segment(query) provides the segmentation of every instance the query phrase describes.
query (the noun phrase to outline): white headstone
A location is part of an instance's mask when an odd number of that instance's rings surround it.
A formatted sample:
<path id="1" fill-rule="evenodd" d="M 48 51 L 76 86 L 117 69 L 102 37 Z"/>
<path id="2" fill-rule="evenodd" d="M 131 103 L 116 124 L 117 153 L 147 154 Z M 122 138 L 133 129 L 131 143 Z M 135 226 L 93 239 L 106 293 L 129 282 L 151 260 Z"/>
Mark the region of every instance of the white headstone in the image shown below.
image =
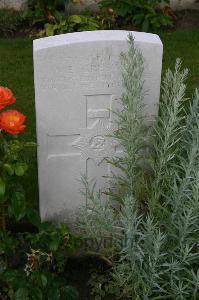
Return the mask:
<path id="1" fill-rule="evenodd" d="M 73 33 L 39 39 L 34 41 L 34 69 L 37 127 L 38 153 L 40 208 L 41 219 L 46 220 L 70 221 L 75 215 L 80 206 L 86 203 L 79 191 L 82 187 L 80 180 L 81 175 L 85 174 L 89 177 L 98 179 L 98 189 L 104 190 L 107 186 L 107 181 L 103 176 L 109 174 L 111 170 L 105 161 L 106 158 L 114 156 L 120 150 L 118 146 L 112 139 L 106 136 L 112 132 L 113 120 L 113 115 L 111 111 L 117 109 L 121 98 L 122 88 L 120 54 L 128 49 L 127 40 L 129 32 L 125 31 L 94 31 L 92 32 Z M 135 39 L 136 44 L 143 54 L 145 62 L 144 78 L 146 94 L 145 98 L 146 112 L 149 116 L 157 115 L 162 61 L 162 43 L 157 35 L 144 33 L 131 32 Z"/>

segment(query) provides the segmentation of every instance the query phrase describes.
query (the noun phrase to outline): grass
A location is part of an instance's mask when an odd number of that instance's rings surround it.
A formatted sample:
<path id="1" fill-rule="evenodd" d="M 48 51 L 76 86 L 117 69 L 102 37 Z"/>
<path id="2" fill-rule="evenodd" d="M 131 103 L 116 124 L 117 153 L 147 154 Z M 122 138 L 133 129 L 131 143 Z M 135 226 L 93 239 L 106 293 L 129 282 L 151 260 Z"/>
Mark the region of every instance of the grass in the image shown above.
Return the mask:
<path id="1" fill-rule="evenodd" d="M 0 39 L 0 85 L 7 86 L 13 90 L 17 98 L 17 103 L 12 106 L 27 115 L 27 129 L 21 136 L 21 138 L 32 141 L 36 139 L 35 124 L 34 92 L 33 73 L 32 48 L 32 41 L 29 39 Z M 179 31 L 168 33 L 167 32 L 160 34 L 160 35 L 164 45 L 163 71 L 169 67 L 173 67 L 177 57 L 181 57 L 183 61 L 183 66 L 190 68 L 190 77 L 188 83 L 188 95 L 190 96 L 194 89 L 199 86 L 199 59 L 198 55 L 199 43 L 199 29 L 193 29 L 195 30 Z M 36 161 L 36 150 L 29 159 L 30 161 L 30 165 L 29 174 L 24 179 L 24 185 L 26 188 L 28 201 L 31 201 L 35 206 L 38 202 L 37 166 Z"/>
<path id="2" fill-rule="evenodd" d="M 160 34 L 164 47 L 163 69 L 163 73 L 169 67 L 173 68 L 176 58 L 178 57 L 182 58 L 183 66 L 189 69 L 190 71 L 188 82 L 188 95 L 190 96 L 195 88 L 199 87 L 199 58 L 198 54 L 199 44 L 199 29 L 192 30 L 188 30 L 178 31 L 170 33 L 166 33 Z"/>

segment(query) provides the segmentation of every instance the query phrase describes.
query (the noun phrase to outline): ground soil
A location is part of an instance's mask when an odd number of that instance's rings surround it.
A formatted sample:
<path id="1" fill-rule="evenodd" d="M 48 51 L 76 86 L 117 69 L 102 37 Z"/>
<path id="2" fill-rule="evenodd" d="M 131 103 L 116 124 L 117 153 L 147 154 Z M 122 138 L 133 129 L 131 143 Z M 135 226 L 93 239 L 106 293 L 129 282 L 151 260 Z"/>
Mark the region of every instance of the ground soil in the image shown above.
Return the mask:
<path id="1" fill-rule="evenodd" d="M 92 256 L 84 256 L 80 257 L 76 257 L 71 259 L 70 258 L 66 267 L 66 274 L 67 282 L 73 286 L 76 287 L 79 292 L 80 297 L 79 300 L 115 300 L 115 297 L 111 295 L 107 295 L 106 297 L 102 298 L 98 296 L 93 296 L 91 293 L 91 288 L 89 285 L 89 280 L 92 272 L 102 271 L 103 270 L 107 268 L 106 264 L 100 259 Z"/>
<path id="2" fill-rule="evenodd" d="M 180 11 L 176 13 L 177 19 L 175 26 L 176 28 L 185 29 L 194 28 L 198 28 L 199 30 L 199 11 L 186 10 L 184 11 Z"/>

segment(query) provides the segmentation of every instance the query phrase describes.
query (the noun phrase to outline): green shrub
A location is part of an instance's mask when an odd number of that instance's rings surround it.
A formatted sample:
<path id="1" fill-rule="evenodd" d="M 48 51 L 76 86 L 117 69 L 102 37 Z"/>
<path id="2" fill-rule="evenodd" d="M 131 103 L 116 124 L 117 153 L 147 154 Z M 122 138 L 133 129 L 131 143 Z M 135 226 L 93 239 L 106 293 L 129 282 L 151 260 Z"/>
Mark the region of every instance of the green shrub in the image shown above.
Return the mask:
<path id="1" fill-rule="evenodd" d="M 184 109 L 187 99 L 185 95 L 186 87 L 185 82 L 187 75 L 187 70 L 181 70 L 181 62 L 177 60 L 174 71 L 168 70 L 163 80 L 159 115 L 152 128 L 146 128 L 142 115 L 144 94 L 142 77 L 143 73 L 143 57 L 134 44 L 132 37 L 130 37 L 129 52 L 122 56 L 124 94 L 122 98 L 124 108 L 122 112 L 117 112 L 118 120 L 118 128 L 113 135 L 120 143 L 124 152 L 123 157 L 113 159 L 109 162 L 121 171 L 112 176 L 112 191 L 108 192 L 110 198 L 105 202 L 100 193 L 96 194 L 94 187 L 86 178 L 82 178 L 85 189 L 84 194 L 87 199 L 87 205 L 83 211 L 81 228 L 86 236 L 94 239 L 101 247 L 101 251 L 113 264 L 112 269 L 107 272 L 100 274 L 100 284 L 93 283 L 94 291 L 100 295 L 108 293 L 115 293 L 117 297 L 125 296 L 130 299 L 199 299 L 199 254 L 198 250 L 199 224 L 199 121 L 199 90 L 195 91 L 188 112 Z M 113 243 L 105 243 L 108 238 Z"/>
<path id="2" fill-rule="evenodd" d="M 74 238 L 70 235 L 69 230 L 66 225 L 55 226 L 50 223 L 41 223 L 39 222 L 37 227 L 34 228 L 35 232 L 14 233 L 8 232 L 0 232 L 0 299 L 39 300 L 39 299 L 50 300 L 60 299 L 73 300 L 78 300 L 78 294 L 77 290 L 68 284 L 66 279 L 65 268 L 69 256 L 74 250 Z"/>
<path id="3" fill-rule="evenodd" d="M 28 3 L 28 9 L 26 13 L 26 17 L 29 18 L 30 22 L 34 25 L 39 23 L 40 24 L 44 24 L 50 21 L 55 21 L 60 12 L 64 12 L 65 6 L 68 3 L 73 1 L 71 0 L 29 0 Z"/>
<path id="4" fill-rule="evenodd" d="M 44 26 L 44 29 L 40 31 L 38 35 L 41 36 L 51 36 L 56 34 L 60 34 L 73 32 L 84 31 L 96 30 L 99 29 L 100 24 L 99 23 L 95 18 L 87 16 L 81 15 L 72 15 L 61 19 L 54 24 L 50 23 L 46 23 Z"/>
<path id="5" fill-rule="evenodd" d="M 123 24 L 133 24 L 141 28 L 143 31 L 156 30 L 163 26 L 168 26 L 172 25 L 172 20 L 169 16 L 165 16 L 161 10 L 156 7 L 163 1 L 159 0 L 151 0 L 147 1 L 143 0 L 101 0 L 99 3 L 101 7 L 111 8 L 116 15 L 121 18 Z"/>
<path id="6" fill-rule="evenodd" d="M 81 31 L 97 30 L 100 26 L 100 22 L 94 17 L 87 13 L 80 15 L 70 15 L 66 14 L 65 9 L 65 5 L 71 2 L 76 2 L 71 0 L 63 0 L 59 1 L 53 0 L 49 1 L 43 0 L 29 0 L 29 8 L 26 16 L 29 20 L 33 27 L 32 35 L 41 37 L 72 32 Z"/>
<path id="7" fill-rule="evenodd" d="M 0 36 L 4 36 L 4 37 L 12 35 L 14 35 L 16 32 L 17 31 L 22 28 L 24 23 L 24 19 L 22 13 L 14 10 L 1 9 L 0 12 Z"/>

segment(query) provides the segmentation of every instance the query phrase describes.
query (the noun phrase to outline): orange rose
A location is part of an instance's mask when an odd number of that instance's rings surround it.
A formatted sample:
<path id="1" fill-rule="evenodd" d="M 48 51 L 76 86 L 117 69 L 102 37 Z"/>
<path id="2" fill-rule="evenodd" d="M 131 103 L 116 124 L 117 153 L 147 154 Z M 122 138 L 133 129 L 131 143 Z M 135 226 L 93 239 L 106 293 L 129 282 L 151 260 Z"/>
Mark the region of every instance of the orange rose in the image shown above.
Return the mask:
<path id="1" fill-rule="evenodd" d="M 17 134 L 23 131 L 23 130 L 27 127 L 23 124 L 26 118 L 26 116 L 22 114 L 22 113 L 15 110 L 6 110 L 8 111 L 1 112 L 0 115 L 0 128 L 11 134 Z"/>
<path id="2" fill-rule="evenodd" d="M 0 86 L 0 109 L 3 109 L 6 105 L 14 103 L 16 100 L 16 99 L 13 94 L 11 90 L 10 89 L 6 87 Z"/>

